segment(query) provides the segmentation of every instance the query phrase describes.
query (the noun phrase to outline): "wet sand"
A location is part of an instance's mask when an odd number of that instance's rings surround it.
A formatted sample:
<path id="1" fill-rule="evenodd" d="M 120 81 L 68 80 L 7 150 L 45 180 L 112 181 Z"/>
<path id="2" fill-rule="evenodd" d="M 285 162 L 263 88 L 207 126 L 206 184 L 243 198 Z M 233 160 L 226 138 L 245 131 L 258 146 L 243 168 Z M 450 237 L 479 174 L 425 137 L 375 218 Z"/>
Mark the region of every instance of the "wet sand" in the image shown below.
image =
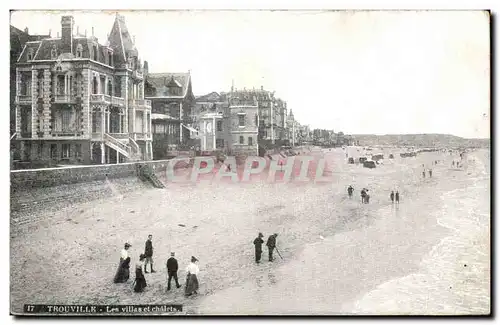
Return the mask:
<path id="1" fill-rule="evenodd" d="M 435 153 L 423 154 L 416 158 L 397 159 L 373 170 L 346 164 L 342 149 L 324 152 L 334 183 L 268 183 L 264 182 L 199 184 L 168 184 L 166 189 L 153 189 L 92 203 L 77 205 L 50 215 L 36 224 L 11 226 L 11 300 L 13 312 L 19 312 L 23 303 L 108 304 L 128 304 L 183 303 L 188 313 L 210 314 L 299 313 L 311 314 L 346 313 L 386 313 L 391 311 L 368 302 L 371 292 L 389 281 L 419 272 L 422 261 L 436 245 L 453 233 L 450 229 L 438 223 L 436 212 L 444 209 L 442 195 L 456 189 L 466 189 L 473 183 L 466 171 L 450 169 L 451 157 Z M 145 275 L 149 285 L 145 293 L 137 294 L 132 291 L 133 274 L 128 284 L 112 284 L 123 242 L 132 242 L 131 255 L 133 265 L 143 250 L 145 240 L 150 232 L 153 236 L 155 267 L 159 273 Z M 175 251 L 180 265 L 179 280 L 184 283 L 184 268 L 192 254 L 200 259 L 200 295 L 184 299 L 182 288 L 166 293 L 165 263 L 171 251 Z M 265 236 L 278 231 L 278 246 L 284 259 L 277 258 L 273 263 L 267 262 L 267 251 L 263 255 L 263 264 L 254 264 L 252 241 L 260 230 Z M 356 195 L 362 187 L 369 187 L 371 195 L 370 205 L 361 205 L 358 193 L 352 201 L 346 198 L 346 187 L 353 183 Z M 434 168 L 434 178 L 422 180 L 419 167 L 423 162 L 428 163 L 436 158 L 446 160 Z M 398 209 L 391 206 L 387 195 L 396 185 L 403 198 Z M 446 265 L 443 272 L 451 272 L 451 265 Z M 315 150 L 314 155 L 323 156 L 321 152 Z"/>

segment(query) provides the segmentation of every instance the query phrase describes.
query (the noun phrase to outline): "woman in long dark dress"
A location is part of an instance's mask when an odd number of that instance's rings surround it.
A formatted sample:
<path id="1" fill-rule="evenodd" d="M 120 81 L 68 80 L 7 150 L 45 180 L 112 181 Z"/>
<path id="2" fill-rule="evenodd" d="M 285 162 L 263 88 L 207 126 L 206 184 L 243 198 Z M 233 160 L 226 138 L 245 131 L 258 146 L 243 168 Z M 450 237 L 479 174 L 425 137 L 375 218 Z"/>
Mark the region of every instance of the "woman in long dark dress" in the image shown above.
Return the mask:
<path id="1" fill-rule="evenodd" d="M 122 250 L 119 265 L 116 273 L 114 279 L 114 283 L 123 283 L 128 281 L 130 272 L 129 273 L 130 262 L 130 258 L 128 255 L 128 248 L 132 246 L 126 242 L 124 249 Z"/>
<path id="2" fill-rule="evenodd" d="M 143 292 L 145 287 L 147 286 L 147 284 L 144 276 L 143 269 L 145 257 L 145 255 L 141 253 L 139 261 L 136 265 L 136 274 L 134 290 L 136 292 Z"/>
<path id="3" fill-rule="evenodd" d="M 191 263 L 187 266 L 186 271 L 187 275 L 185 289 L 185 295 L 190 297 L 193 293 L 197 295 L 197 290 L 199 289 L 199 285 L 197 277 L 198 272 L 199 274 L 199 269 L 195 262 L 199 261 L 193 256 L 191 258 Z"/>

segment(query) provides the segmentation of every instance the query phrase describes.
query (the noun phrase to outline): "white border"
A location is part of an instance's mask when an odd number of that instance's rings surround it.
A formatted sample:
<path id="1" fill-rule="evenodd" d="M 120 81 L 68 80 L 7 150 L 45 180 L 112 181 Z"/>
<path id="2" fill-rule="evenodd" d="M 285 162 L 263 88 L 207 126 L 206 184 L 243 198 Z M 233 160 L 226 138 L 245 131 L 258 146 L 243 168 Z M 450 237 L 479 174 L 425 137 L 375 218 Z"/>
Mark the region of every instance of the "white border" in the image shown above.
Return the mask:
<path id="1" fill-rule="evenodd" d="M 453 0 L 445 1 L 441 0 L 387 1 L 354 0 L 338 1 L 304 0 L 249 0 L 245 1 L 215 0 L 208 2 L 184 0 L 170 0 L 167 5 L 165 1 L 134 1 L 130 0 L 110 1 L 105 2 L 96 0 L 76 1 L 35 1 L 18 1 L 6 1 L 1 3 L 6 23 L 10 21 L 8 10 L 13 8 L 18 9 L 71 9 L 75 8 L 82 9 L 212 9 L 356 9 L 407 9 L 439 9 L 443 10 L 466 9 L 491 9 L 493 13 L 497 12 L 500 2 L 496 0 Z M 1 121 L 5 122 L 4 135 L 0 142 L 2 146 L 0 152 L 4 153 L 5 157 L 2 161 L 2 169 L 6 177 L 2 187 L 2 197 L 4 203 L 0 205 L 5 211 L 2 228 L 3 232 L 1 237 L 4 242 L 2 246 L 2 260 L 8 263 L 9 257 L 10 224 L 8 207 L 10 199 L 9 179 L 9 160 L 5 154 L 9 152 L 9 141 L 7 135 L 9 116 L 8 102 L 10 96 L 4 95 L 5 104 L 2 111 L 3 117 Z M 9 271 L 5 264 L 1 269 L 2 275 L 2 305 L 4 309 L 1 313 L 2 324 L 11 324 L 15 320 L 9 315 L 10 305 Z M 2 65 L 4 71 L 3 75 L 4 90 L 9 89 L 9 79 L 8 64 Z M 2 44 L 9 44 L 9 34 L 7 34 L 7 26 L 4 26 L 2 36 Z M 123 320 L 95 319 L 94 323 L 122 323 Z M 8 52 L 5 47 L 1 54 L 4 58 L 3 63 L 10 61 Z M 139 319 L 125 322 L 136 324 L 145 324 L 149 319 Z M 439 320 L 425 319 L 425 323 L 433 323 Z M 258 319 L 259 323 L 266 323 L 271 320 Z M 335 322 L 343 322 L 346 320 L 336 319 L 331 320 Z M 498 39 L 498 33 L 494 33 L 496 42 Z M 357 319 L 356 322 L 366 321 L 366 319 Z M 464 322 L 475 322 L 474 318 Z M 211 320 L 211 322 L 220 322 L 220 320 Z M 64 319 L 73 322 L 71 318 Z M 3 93 L 8 95 L 8 90 Z M 406 321 L 402 319 L 398 321 Z"/>

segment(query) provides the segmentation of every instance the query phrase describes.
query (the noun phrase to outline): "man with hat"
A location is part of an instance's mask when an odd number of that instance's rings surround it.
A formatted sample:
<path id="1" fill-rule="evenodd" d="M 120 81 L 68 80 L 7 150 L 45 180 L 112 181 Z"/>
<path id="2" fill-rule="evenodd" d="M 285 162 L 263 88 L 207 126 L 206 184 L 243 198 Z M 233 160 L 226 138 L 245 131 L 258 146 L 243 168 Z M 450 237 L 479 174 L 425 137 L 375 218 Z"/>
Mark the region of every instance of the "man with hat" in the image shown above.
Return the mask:
<path id="1" fill-rule="evenodd" d="M 176 259 L 175 258 L 175 253 L 171 251 L 171 257 L 168 259 L 166 264 L 168 277 L 167 291 L 169 291 L 171 287 L 171 283 L 172 277 L 175 281 L 177 289 L 178 288 L 182 287 L 179 285 L 177 273 L 178 269 L 178 263 Z"/>
<path id="2" fill-rule="evenodd" d="M 255 259 L 256 263 L 260 263 L 260 261 L 262 253 L 262 245 L 264 242 L 262 238 L 264 237 L 262 233 L 259 232 L 258 236 L 253 242 L 253 243 L 255 246 Z"/>
<path id="3" fill-rule="evenodd" d="M 156 272 L 153 268 L 153 257 L 152 259 L 153 254 L 152 235 L 150 234 L 145 244 L 145 254 L 144 252 L 145 258 L 145 264 L 144 269 L 145 273 L 148 273 L 147 269 L 147 265 L 150 264 L 151 272 L 151 273 L 155 273 Z"/>
<path id="4" fill-rule="evenodd" d="M 273 261 L 273 257 L 272 255 L 274 250 L 276 246 L 276 238 L 278 235 L 277 233 L 273 233 L 275 234 L 269 236 L 267 241 L 266 246 L 268 247 L 269 255 L 269 261 Z"/>

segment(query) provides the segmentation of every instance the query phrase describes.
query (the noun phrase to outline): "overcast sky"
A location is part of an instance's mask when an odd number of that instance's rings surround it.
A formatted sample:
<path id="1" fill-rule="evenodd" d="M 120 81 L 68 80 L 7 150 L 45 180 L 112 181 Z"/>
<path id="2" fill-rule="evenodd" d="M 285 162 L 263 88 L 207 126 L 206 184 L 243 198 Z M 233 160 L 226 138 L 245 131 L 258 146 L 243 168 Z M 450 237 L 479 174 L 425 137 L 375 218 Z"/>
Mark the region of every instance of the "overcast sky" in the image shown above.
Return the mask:
<path id="1" fill-rule="evenodd" d="M 325 128 L 352 134 L 367 133 L 383 134 L 394 133 L 447 133 L 465 137 L 489 137 L 490 79 L 489 16 L 481 11 L 462 12 L 456 11 L 399 12 L 271 11 L 156 11 L 140 12 L 123 11 L 130 34 L 136 35 L 136 43 L 141 59 L 149 61 L 150 72 L 186 72 L 191 69 L 193 90 L 196 96 L 215 91 L 229 91 L 233 79 L 237 89 L 265 86 L 266 90 L 275 90 L 277 96 L 287 101 L 300 123 L 316 128 Z M 11 24 L 21 29 L 28 27 L 31 34 L 47 34 L 50 28 L 54 37 L 60 30 L 60 19 L 62 15 L 72 14 L 79 29 L 90 34 L 93 26 L 100 43 L 104 43 L 114 21 L 114 13 L 46 12 L 25 11 L 12 13 Z"/>

